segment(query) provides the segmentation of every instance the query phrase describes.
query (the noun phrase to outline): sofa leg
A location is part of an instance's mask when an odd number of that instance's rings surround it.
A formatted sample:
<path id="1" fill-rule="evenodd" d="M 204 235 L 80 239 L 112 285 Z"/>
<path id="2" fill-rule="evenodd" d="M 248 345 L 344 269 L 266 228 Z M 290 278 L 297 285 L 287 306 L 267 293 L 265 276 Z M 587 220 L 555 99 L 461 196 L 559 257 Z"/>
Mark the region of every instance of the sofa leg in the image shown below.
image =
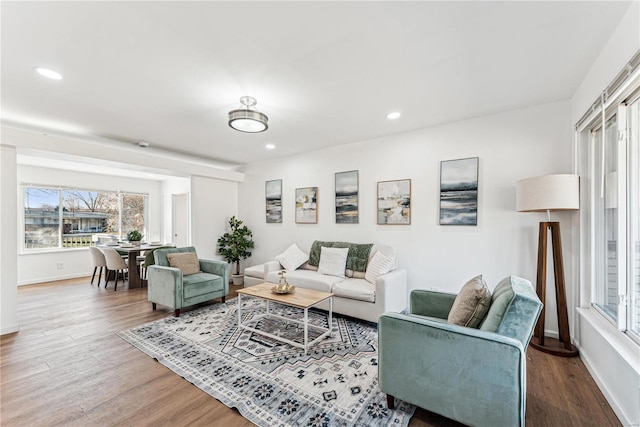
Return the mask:
<path id="1" fill-rule="evenodd" d="M 387 395 L 387 405 L 389 409 L 394 409 L 395 404 L 394 402 L 394 398 L 392 395 L 388 394 Z"/>
<path id="2" fill-rule="evenodd" d="M 179 317 L 180 313 L 180 309 L 175 309 L 175 317 Z"/>
<path id="3" fill-rule="evenodd" d="M 225 304 L 226 298 L 226 296 L 223 296 L 221 299 L 223 304 L 224 302 Z"/>
<path id="4" fill-rule="evenodd" d="M 152 302 L 152 309 L 155 311 L 157 307 L 156 303 L 154 302 Z"/>

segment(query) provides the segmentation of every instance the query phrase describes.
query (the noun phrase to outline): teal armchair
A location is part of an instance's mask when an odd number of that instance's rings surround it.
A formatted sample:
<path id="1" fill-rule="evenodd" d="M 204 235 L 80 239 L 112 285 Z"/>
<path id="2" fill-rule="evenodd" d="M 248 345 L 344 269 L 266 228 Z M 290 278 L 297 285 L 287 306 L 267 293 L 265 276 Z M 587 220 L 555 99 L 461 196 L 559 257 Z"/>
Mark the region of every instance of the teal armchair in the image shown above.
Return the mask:
<path id="1" fill-rule="evenodd" d="M 478 329 L 449 324 L 446 319 L 457 295 L 423 290 L 411 291 L 409 314 L 385 313 L 379 318 L 379 377 L 381 390 L 386 393 L 389 407 L 394 408 L 394 397 L 471 426 L 524 426 L 526 402 L 526 350 L 542 307 L 541 303 L 529 281 L 511 276 L 502 280 L 494 290 L 489 311 Z"/>
<path id="2" fill-rule="evenodd" d="M 175 316 L 179 317 L 181 308 L 218 298 L 224 302 L 229 292 L 229 264 L 223 261 L 199 259 L 199 266 L 200 272 L 184 276 L 181 270 L 170 266 L 167 255 L 173 253 L 196 252 L 195 247 L 185 247 L 181 248 L 174 248 L 158 249 L 154 251 L 155 264 L 148 266 L 147 272 L 148 282 L 148 301 L 152 302 L 153 310 L 159 304 L 175 309 Z"/>

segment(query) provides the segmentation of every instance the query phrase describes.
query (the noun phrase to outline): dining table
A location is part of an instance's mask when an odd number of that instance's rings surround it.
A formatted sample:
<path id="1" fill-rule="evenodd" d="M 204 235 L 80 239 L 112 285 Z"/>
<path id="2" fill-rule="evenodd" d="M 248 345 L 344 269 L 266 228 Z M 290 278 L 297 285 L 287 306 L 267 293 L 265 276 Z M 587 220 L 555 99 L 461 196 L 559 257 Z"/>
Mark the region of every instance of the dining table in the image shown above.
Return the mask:
<path id="1" fill-rule="evenodd" d="M 107 244 L 98 246 L 99 249 L 108 248 L 114 249 L 120 253 L 126 253 L 128 257 L 128 284 L 129 288 L 138 288 L 142 286 L 142 282 L 137 264 L 137 257 L 143 252 L 161 247 L 176 246 L 172 244 L 153 244 L 145 243 L 138 245 L 127 244 L 111 245 Z"/>

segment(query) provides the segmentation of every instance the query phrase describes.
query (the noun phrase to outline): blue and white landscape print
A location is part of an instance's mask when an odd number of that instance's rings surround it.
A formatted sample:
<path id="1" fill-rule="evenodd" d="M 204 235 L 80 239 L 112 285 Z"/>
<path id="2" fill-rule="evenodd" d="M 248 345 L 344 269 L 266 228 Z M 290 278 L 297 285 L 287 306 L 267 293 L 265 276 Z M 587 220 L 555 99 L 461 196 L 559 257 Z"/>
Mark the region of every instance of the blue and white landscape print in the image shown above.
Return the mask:
<path id="1" fill-rule="evenodd" d="M 358 170 L 354 171 L 335 173 L 335 194 L 336 224 L 349 223 L 353 224 L 359 222 L 358 197 Z"/>
<path id="2" fill-rule="evenodd" d="M 478 157 L 457 160 L 443 161 L 441 163 L 440 200 L 440 225 L 477 225 L 478 195 Z"/>

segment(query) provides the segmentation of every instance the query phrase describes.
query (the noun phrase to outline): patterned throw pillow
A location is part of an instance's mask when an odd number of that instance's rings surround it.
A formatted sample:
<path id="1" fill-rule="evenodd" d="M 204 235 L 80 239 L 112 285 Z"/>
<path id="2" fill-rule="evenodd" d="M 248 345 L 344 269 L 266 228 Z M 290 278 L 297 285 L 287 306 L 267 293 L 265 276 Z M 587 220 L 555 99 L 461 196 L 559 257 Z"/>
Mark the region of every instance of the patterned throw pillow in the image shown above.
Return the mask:
<path id="1" fill-rule="evenodd" d="M 279 261 L 283 268 L 288 271 L 293 271 L 309 260 L 309 256 L 306 254 L 294 243 L 287 248 L 283 253 L 275 257 L 276 260 Z"/>
<path id="2" fill-rule="evenodd" d="M 199 272 L 199 261 L 196 253 L 192 252 L 186 252 L 182 253 L 173 253 L 167 254 L 167 258 L 170 266 L 175 268 L 179 268 L 182 272 L 184 276 L 194 274 Z"/>
<path id="3" fill-rule="evenodd" d="M 393 267 L 394 263 L 394 258 L 386 256 L 379 251 L 376 252 L 371 260 L 368 264 L 365 274 L 364 278 L 369 282 L 375 284 L 376 280 L 379 276 L 387 273 L 391 271 Z"/>
<path id="4" fill-rule="evenodd" d="M 469 280 L 463 287 L 460 292 L 456 297 L 447 319 L 448 323 L 475 328 L 479 328 L 478 327 L 486 315 L 491 305 L 491 294 L 481 274 Z"/>
<path id="5" fill-rule="evenodd" d="M 345 277 L 345 272 L 349 248 L 336 248 L 322 247 L 318 269 L 318 273 L 328 275 L 340 277 Z"/>

